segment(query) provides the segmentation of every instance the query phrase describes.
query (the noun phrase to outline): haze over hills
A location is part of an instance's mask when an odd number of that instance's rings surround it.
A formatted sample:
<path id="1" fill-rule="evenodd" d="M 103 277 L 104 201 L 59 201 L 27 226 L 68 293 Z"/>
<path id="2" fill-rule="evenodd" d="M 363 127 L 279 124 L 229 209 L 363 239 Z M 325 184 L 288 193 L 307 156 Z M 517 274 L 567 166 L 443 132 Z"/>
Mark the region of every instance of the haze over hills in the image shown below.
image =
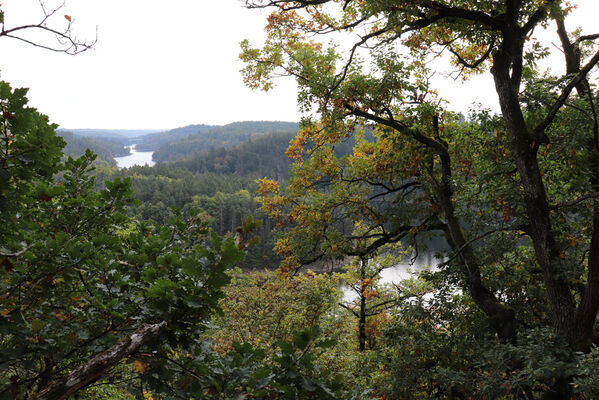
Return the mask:
<path id="1" fill-rule="evenodd" d="M 119 138 L 131 139 L 153 133 L 162 131 L 158 129 L 144 130 L 120 129 L 72 129 L 60 128 L 57 130 L 59 133 L 63 132 L 70 132 L 74 134 L 79 136 L 96 138 L 100 137 Z"/>
<path id="2" fill-rule="evenodd" d="M 97 154 L 99 159 L 106 161 L 110 165 L 116 165 L 114 158 L 128 155 L 130 152 L 126 146 L 129 140 L 121 136 L 117 136 L 113 135 L 109 136 L 81 136 L 69 131 L 59 131 L 58 135 L 65 139 L 66 145 L 63 149 L 65 156 L 77 157 L 85 153 L 86 149 L 90 149 Z"/>
<path id="3" fill-rule="evenodd" d="M 101 158 L 108 161 L 112 158 L 128 155 L 129 151 L 126 146 L 135 144 L 137 151 L 148 152 L 154 152 L 154 161 L 161 162 L 182 160 L 192 157 L 198 153 L 204 153 L 212 150 L 237 146 L 249 140 L 274 133 L 295 134 L 299 127 L 298 123 L 292 122 L 268 121 L 243 121 L 220 126 L 198 124 L 172 129 L 168 131 L 128 130 L 86 129 L 59 130 L 59 134 L 68 142 L 67 154 L 75 156 L 83 153 L 86 147 L 97 153 Z"/>
<path id="4" fill-rule="evenodd" d="M 163 145 L 185 139 L 191 135 L 201 133 L 216 127 L 209 125 L 198 124 L 196 125 L 190 125 L 185 127 L 177 128 L 168 131 L 164 131 L 148 134 L 138 138 L 136 145 L 136 149 L 139 151 L 154 151 L 158 149 Z"/>
<path id="5" fill-rule="evenodd" d="M 195 209 L 201 210 L 202 218 L 208 221 L 211 227 L 223 235 L 235 230 L 249 216 L 264 222 L 256 233 L 262 241 L 248 249 L 248 254 L 240 266 L 246 268 L 264 268 L 277 266 L 280 258 L 273 253 L 274 239 L 272 232 L 274 224 L 261 210 L 255 194 L 257 188 L 256 179 L 267 176 L 283 182 L 288 179 L 291 161 L 284 155 L 290 140 L 296 133 L 299 125 L 295 122 L 239 122 L 223 126 L 194 125 L 175 129 L 167 132 L 153 133 L 135 139 L 136 150 L 148 150 L 161 143 L 160 152 L 172 149 L 173 153 L 166 157 L 177 161 L 161 162 L 154 166 L 137 166 L 119 170 L 113 167 L 96 169 L 98 186 L 115 177 L 130 178 L 135 196 L 141 202 L 130 206 L 130 212 L 139 218 L 151 220 L 165 224 L 172 212 L 171 207 L 175 207 L 190 214 Z M 66 141 L 88 140 L 90 144 L 98 145 L 89 138 L 72 135 Z"/>
<path id="6" fill-rule="evenodd" d="M 195 154 L 219 148 L 235 146 L 240 144 L 252 138 L 256 138 L 270 133 L 281 132 L 297 132 L 299 125 L 293 122 L 251 121 L 243 121 L 221 126 L 208 127 L 204 126 L 195 133 L 187 135 L 185 138 L 181 138 L 182 134 L 177 132 L 169 134 L 169 137 L 175 139 L 171 141 L 165 141 L 156 149 L 153 157 L 155 161 L 160 162 L 180 160 L 191 156 Z M 143 149 L 144 143 L 143 138 L 140 143 Z"/>

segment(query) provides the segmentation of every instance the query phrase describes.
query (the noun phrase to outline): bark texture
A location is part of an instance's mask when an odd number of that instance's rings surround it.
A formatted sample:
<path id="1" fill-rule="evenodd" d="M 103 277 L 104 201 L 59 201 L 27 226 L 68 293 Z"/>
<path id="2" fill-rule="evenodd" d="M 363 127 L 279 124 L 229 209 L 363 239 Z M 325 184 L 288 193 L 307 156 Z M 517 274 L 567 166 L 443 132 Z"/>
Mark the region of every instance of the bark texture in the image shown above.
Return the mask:
<path id="1" fill-rule="evenodd" d="M 124 358 L 136 352 L 144 345 L 154 341 L 159 340 L 167 325 L 166 320 L 156 324 L 148 324 L 143 326 L 135 332 L 120 341 L 107 350 L 93 358 L 92 360 L 74 370 L 70 373 L 52 382 L 38 394 L 31 399 L 33 400 L 63 400 L 68 398 L 79 390 L 85 387 L 99 378 Z"/>

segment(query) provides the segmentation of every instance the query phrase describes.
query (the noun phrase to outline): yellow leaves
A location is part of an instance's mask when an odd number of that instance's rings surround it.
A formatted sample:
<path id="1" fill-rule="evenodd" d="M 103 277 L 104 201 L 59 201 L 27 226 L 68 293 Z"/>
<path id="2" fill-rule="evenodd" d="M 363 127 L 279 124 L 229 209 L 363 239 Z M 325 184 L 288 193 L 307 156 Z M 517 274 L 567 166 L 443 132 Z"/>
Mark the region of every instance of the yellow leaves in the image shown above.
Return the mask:
<path id="1" fill-rule="evenodd" d="M 367 299 L 369 299 L 380 296 L 379 295 L 379 293 L 375 290 L 367 288 L 362 291 L 362 295 Z"/>
<path id="2" fill-rule="evenodd" d="M 10 309 L 5 309 L 0 311 L 0 316 L 5 316 L 9 314 L 12 310 Z"/>
<path id="3" fill-rule="evenodd" d="M 392 148 L 392 144 L 390 140 L 387 138 L 379 138 L 377 142 L 378 146 L 378 150 L 380 154 L 385 154 L 390 152 Z"/>
<path id="4" fill-rule="evenodd" d="M 273 250 L 278 254 L 289 254 L 291 251 L 290 244 L 290 240 L 289 238 L 286 238 L 282 239 L 278 239 Z"/>
<path id="5" fill-rule="evenodd" d="M 62 321 L 65 321 L 69 319 L 70 318 L 61 313 L 55 312 L 54 315 L 56 318 Z"/>
<path id="6" fill-rule="evenodd" d="M 324 149 L 317 160 L 317 166 L 318 170 L 322 175 L 331 177 L 337 175 L 340 169 L 339 160 L 335 156 L 333 151 L 330 147 L 326 149 Z"/>
<path id="7" fill-rule="evenodd" d="M 148 367 L 148 362 L 143 360 L 141 360 L 137 359 L 139 360 L 134 360 L 133 365 L 133 367 L 134 371 L 140 374 L 144 374 L 147 371 Z"/>
<path id="8" fill-rule="evenodd" d="M 263 204 L 261 208 L 265 211 L 274 219 L 279 219 L 282 214 L 280 207 L 286 203 L 286 199 L 282 196 L 278 195 L 280 188 L 278 183 L 270 179 L 264 178 L 257 180 L 259 187 L 256 192 L 262 196 L 257 200 Z"/>
<path id="9" fill-rule="evenodd" d="M 304 131 L 300 131 L 295 138 L 291 140 L 290 145 L 285 154 L 288 157 L 292 159 L 297 162 L 301 161 L 303 152 L 307 139 L 306 135 L 305 135 Z"/>
<path id="10" fill-rule="evenodd" d="M 59 277 L 60 278 L 56 278 L 52 280 L 52 285 L 56 285 L 60 284 L 65 283 L 65 280 L 63 278 Z"/>
<path id="11" fill-rule="evenodd" d="M 154 399 L 149 391 L 143 391 L 143 396 L 144 400 L 154 400 Z"/>
<path id="12" fill-rule="evenodd" d="M 372 149 L 366 149 L 354 148 L 353 155 L 356 158 L 366 159 L 371 157 L 372 155 L 372 151 L 368 151 Z"/>
<path id="13" fill-rule="evenodd" d="M 282 274 L 288 274 L 292 272 L 297 270 L 300 266 L 299 260 L 294 256 L 288 256 L 282 261 L 280 265 L 279 270 Z"/>
<path id="14" fill-rule="evenodd" d="M 280 188 L 278 183 L 273 180 L 269 179 L 265 178 L 256 180 L 260 187 L 256 191 L 262 196 L 266 196 L 279 193 Z"/>

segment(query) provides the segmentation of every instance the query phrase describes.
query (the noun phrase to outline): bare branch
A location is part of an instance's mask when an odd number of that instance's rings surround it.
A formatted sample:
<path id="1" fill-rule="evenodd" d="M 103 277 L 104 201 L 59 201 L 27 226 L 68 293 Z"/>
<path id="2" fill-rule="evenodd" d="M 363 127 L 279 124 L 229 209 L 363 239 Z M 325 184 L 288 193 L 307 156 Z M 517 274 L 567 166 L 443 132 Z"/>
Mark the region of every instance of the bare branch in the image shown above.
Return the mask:
<path id="1" fill-rule="evenodd" d="M 29 250 L 32 246 L 33 245 L 28 245 L 30 246 L 27 246 L 21 250 L 17 252 L 13 253 L 4 253 L 0 252 L 0 256 L 5 257 L 18 257 L 22 255 Z"/>
<path id="2" fill-rule="evenodd" d="M 59 30 L 48 26 L 47 23 L 57 12 L 65 6 L 65 2 L 50 11 L 45 8 L 44 2 L 40 0 L 40 6 L 44 15 L 43 19 L 39 23 L 27 24 L 6 29 L 4 22 L 0 31 L 0 37 L 5 37 L 15 39 L 36 47 L 56 52 L 64 53 L 72 55 L 78 54 L 86 51 L 92 48 L 97 43 L 97 30 L 95 39 L 91 42 L 81 41 L 74 36 L 71 30 L 72 22 L 68 16 L 68 23 L 65 29 Z M 58 44 L 55 46 L 39 43 L 21 36 L 17 34 L 25 31 L 43 31 L 55 37 Z"/>
<path id="3" fill-rule="evenodd" d="M 593 41 L 599 39 L 599 33 L 595 34 L 585 35 L 579 37 L 576 41 L 575 43 L 580 43 L 584 41 Z"/>
<path id="4" fill-rule="evenodd" d="M 338 305 L 345 309 L 349 311 L 355 316 L 358 318 L 360 317 L 359 313 L 358 313 L 354 310 L 348 306 L 342 303 L 338 303 Z"/>
<path id="5" fill-rule="evenodd" d="M 494 233 L 501 232 L 518 230 L 523 228 L 519 226 L 517 227 L 499 228 L 488 231 L 478 235 L 471 239 L 465 243 L 456 251 L 452 257 L 446 261 L 438 265 L 437 268 L 441 268 L 447 265 L 457 258 L 461 256 L 464 249 L 473 243 L 484 238 L 485 237 Z"/>
<path id="6" fill-rule="evenodd" d="M 274 7 L 278 7 L 285 11 L 295 10 L 317 5 L 326 4 L 332 0 L 307 0 L 293 1 L 293 2 L 286 0 L 274 0 L 263 2 L 265 1 L 247 0 L 245 2 L 247 8 L 253 9 Z M 347 4 L 350 0 L 345 3 Z"/>

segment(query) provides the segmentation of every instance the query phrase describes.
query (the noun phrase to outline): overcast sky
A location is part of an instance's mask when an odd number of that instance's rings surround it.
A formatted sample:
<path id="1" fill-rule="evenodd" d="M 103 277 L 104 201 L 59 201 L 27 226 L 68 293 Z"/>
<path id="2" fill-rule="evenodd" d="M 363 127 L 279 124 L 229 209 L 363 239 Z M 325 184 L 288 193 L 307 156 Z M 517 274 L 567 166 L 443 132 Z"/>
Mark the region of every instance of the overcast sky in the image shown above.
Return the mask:
<path id="1" fill-rule="evenodd" d="M 267 93 L 249 90 L 243 85 L 238 58 L 240 41 L 247 38 L 257 45 L 263 40 L 266 12 L 244 9 L 241 0 L 66 0 L 66 9 L 56 16 L 57 22 L 64 23 L 63 14 L 71 15 L 77 37 L 94 39 L 97 27 L 98 41 L 93 50 L 73 57 L 38 49 L 7 38 L 0 38 L 0 78 L 9 82 L 15 87 L 29 87 L 30 104 L 49 116 L 52 121 L 65 128 L 165 129 L 200 123 L 207 124 L 223 124 L 244 120 L 298 120 L 295 85 L 290 79 L 278 80 L 276 89 Z M 449 99 L 453 109 L 466 110 L 472 102 L 479 101 L 493 108 L 496 103 L 494 89 L 489 77 L 479 77 L 466 84 L 459 84 L 438 76 L 436 82 L 441 88 L 441 95 Z M 39 22 L 39 0 L 2 0 L 7 28 L 24 23 Z M 573 0 L 580 6 L 569 22 L 568 27 L 580 25 L 585 33 L 599 31 L 596 21 L 599 14 L 599 0 Z M 48 7 L 61 2 L 46 0 Z"/>

